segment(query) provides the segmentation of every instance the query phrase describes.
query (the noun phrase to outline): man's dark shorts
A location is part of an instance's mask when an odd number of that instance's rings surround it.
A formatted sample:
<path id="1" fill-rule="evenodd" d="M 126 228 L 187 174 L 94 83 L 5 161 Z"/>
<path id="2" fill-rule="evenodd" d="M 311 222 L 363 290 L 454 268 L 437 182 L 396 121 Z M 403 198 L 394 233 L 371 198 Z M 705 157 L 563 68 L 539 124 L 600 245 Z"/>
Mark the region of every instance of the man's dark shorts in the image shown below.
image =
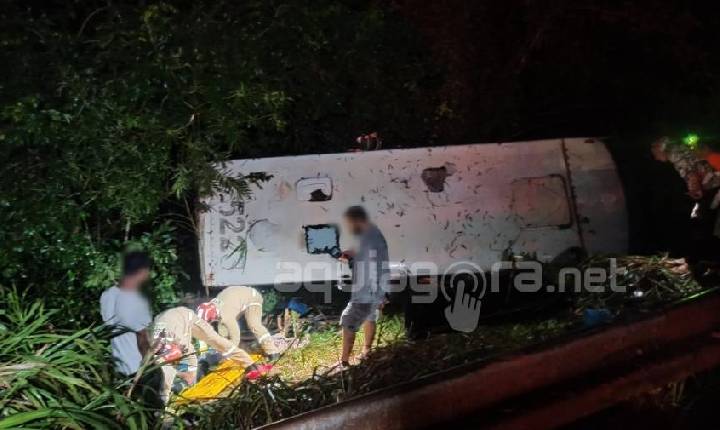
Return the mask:
<path id="1" fill-rule="evenodd" d="M 341 315 L 340 322 L 341 326 L 351 331 L 356 332 L 365 321 L 376 321 L 379 314 L 377 303 L 356 303 L 350 302 L 343 311 Z"/>

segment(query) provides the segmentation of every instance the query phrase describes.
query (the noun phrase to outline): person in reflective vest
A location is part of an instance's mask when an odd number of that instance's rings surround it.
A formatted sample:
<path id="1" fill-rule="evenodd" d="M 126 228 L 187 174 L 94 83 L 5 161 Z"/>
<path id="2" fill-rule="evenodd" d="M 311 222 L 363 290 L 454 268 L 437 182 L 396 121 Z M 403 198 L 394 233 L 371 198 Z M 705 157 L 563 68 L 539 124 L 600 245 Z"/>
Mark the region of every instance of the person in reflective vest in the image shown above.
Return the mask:
<path id="1" fill-rule="evenodd" d="M 191 386 L 194 382 L 198 362 L 193 343 L 193 338 L 202 341 L 220 353 L 224 358 L 233 360 L 243 365 L 246 369 L 246 374 L 256 375 L 258 367 L 248 353 L 221 336 L 206 321 L 201 318 L 191 309 L 184 307 L 176 307 L 164 311 L 155 318 L 153 325 L 153 337 L 156 348 L 156 357 L 161 364 L 164 380 L 161 392 L 161 397 L 164 402 L 168 401 L 175 377 L 178 373 L 177 364 L 180 358 L 187 357 L 188 369 L 180 375 Z M 178 355 L 178 350 L 182 352 Z"/>
<path id="2" fill-rule="evenodd" d="M 220 334 L 228 338 L 233 345 L 238 346 L 241 340 L 241 332 L 237 321 L 243 316 L 248 327 L 258 341 L 269 360 L 274 360 L 278 358 L 279 352 L 268 330 L 262 323 L 262 311 L 263 299 L 261 294 L 256 289 L 245 286 L 230 286 L 221 291 L 216 298 L 209 302 L 201 304 L 198 308 L 198 315 L 208 322 L 218 321 L 218 330 Z"/>

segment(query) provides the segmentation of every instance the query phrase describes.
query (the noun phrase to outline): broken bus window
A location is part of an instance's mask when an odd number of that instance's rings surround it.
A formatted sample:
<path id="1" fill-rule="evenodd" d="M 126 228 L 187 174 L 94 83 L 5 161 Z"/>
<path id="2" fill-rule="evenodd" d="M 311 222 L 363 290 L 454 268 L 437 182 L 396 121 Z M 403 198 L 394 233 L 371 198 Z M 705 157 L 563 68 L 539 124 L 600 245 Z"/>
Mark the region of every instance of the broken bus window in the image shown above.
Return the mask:
<path id="1" fill-rule="evenodd" d="M 339 248 L 339 231 L 337 225 L 331 224 L 321 224 L 317 225 L 310 225 L 304 226 L 307 252 L 311 254 L 323 254 L 325 253 L 334 255 Z"/>
<path id="2" fill-rule="evenodd" d="M 332 180 L 328 177 L 314 177 L 312 178 L 302 178 L 296 183 L 297 199 L 300 201 L 316 202 L 323 201 L 329 201 L 332 197 Z"/>

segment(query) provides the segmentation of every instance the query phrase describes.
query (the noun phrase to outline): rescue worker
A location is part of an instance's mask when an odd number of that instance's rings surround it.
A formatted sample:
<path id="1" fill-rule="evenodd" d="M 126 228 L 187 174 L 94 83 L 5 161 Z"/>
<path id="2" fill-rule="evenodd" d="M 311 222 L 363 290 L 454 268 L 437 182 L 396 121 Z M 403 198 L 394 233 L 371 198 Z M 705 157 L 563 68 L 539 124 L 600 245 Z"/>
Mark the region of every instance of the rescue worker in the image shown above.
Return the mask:
<path id="1" fill-rule="evenodd" d="M 223 336 L 229 339 L 233 346 L 239 346 L 241 339 L 241 332 L 237 321 L 243 316 L 248 327 L 253 333 L 268 359 L 272 361 L 279 359 L 279 352 L 268 330 L 262 323 L 262 313 L 263 297 L 256 289 L 245 286 L 230 286 L 221 291 L 216 298 L 209 302 L 201 304 L 198 308 L 198 315 L 209 323 L 218 322 L 218 332 Z"/>
<path id="2" fill-rule="evenodd" d="M 704 179 L 704 183 L 708 184 L 704 187 L 709 188 L 714 185 L 720 186 L 720 161 L 720 152 L 713 151 L 709 146 L 701 145 L 696 152 L 697 156 L 706 162 L 714 171 L 712 177 L 707 175 Z M 711 205 L 715 208 L 720 207 L 720 191 L 713 198 Z"/>
<path id="3" fill-rule="evenodd" d="M 688 195 L 694 200 L 699 200 L 703 195 L 703 189 L 710 190 L 720 186 L 720 178 L 708 162 L 701 158 L 690 148 L 684 145 L 676 143 L 672 143 L 669 138 L 663 137 L 653 143 L 651 149 L 652 154 L 655 159 L 662 162 L 670 162 L 681 177 L 686 183 L 688 191 Z"/>
<path id="4" fill-rule="evenodd" d="M 697 152 L 686 145 L 672 142 L 669 138 L 663 137 L 653 143 L 651 149 L 652 154 L 655 159 L 662 162 L 670 162 L 678 173 L 686 183 L 688 188 L 688 193 L 692 198 L 696 200 L 702 197 L 703 191 L 709 191 L 714 190 L 720 187 L 720 175 L 707 160 L 707 155 L 703 152 Z"/>
<path id="5" fill-rule="evenodd" d="M 712 241 L 708 241 L 709 233 L 720 238 L 720 218 L 715 213 L 720 205 L 720 174 L 712 167 L 703 154 L 686 145 L 671 141 L 668 137 L 663 137 L 654 142 L 651 147 L 652 154 L 655 159 L 662 162 L 670 162 L 686 184 L 689 196 L 696 202 L 691 214 L 696 226 L 696 242 L 702 244 L 699 248 L 716 248 Z"/>
<path id="6" fill-rule="evenodd" d="M 249 354 L 218 334 L 212 327 L 192 310 L 185 307 L 175 307 L 161 313 L 155 318 L 153 328 L 153 336 L 156 348 L 156 355 L 162 365 L 164 380 L 161 396 L 163 401 L 167 403 L 171 392 L 175 375 L 180 376 L 191 386 L 195 381 L 198 361 L 193 344 L 193 338 L 202 341 L 219 352 L 226 359 L 231 359 L 245 366 L 245 378 L 251 380 L 256 379 L 270 371 L 271 367 L 256 364 Z M 179 373 L 176 366 L 178 360 L 184 356 L 188 357 L 188 371 Z"/>

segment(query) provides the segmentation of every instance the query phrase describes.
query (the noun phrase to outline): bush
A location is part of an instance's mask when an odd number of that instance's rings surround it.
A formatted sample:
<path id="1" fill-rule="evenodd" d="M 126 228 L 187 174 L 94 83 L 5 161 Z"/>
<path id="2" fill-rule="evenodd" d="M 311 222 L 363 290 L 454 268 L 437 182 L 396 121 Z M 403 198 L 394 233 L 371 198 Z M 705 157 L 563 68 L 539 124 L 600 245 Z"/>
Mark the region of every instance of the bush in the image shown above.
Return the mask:
<path id="1" fill-rule="evenodd" d="M 15 292 L 0 288 L 0 375 L 0 429 L 21 428 L 61 428 L 82 429 L 89 428 L 146 429 L 148 425 L 151 412 L 124 395 L 129 387 L 129 381 L 115 382 L 112 367 L 113 361 L 108 348 L 109 330 L 99 327 L 71 331 L 55 329 L 50 322 L 56 315 L 56 311 L 46 309 L 41 301 L 27 301 Z"/>

